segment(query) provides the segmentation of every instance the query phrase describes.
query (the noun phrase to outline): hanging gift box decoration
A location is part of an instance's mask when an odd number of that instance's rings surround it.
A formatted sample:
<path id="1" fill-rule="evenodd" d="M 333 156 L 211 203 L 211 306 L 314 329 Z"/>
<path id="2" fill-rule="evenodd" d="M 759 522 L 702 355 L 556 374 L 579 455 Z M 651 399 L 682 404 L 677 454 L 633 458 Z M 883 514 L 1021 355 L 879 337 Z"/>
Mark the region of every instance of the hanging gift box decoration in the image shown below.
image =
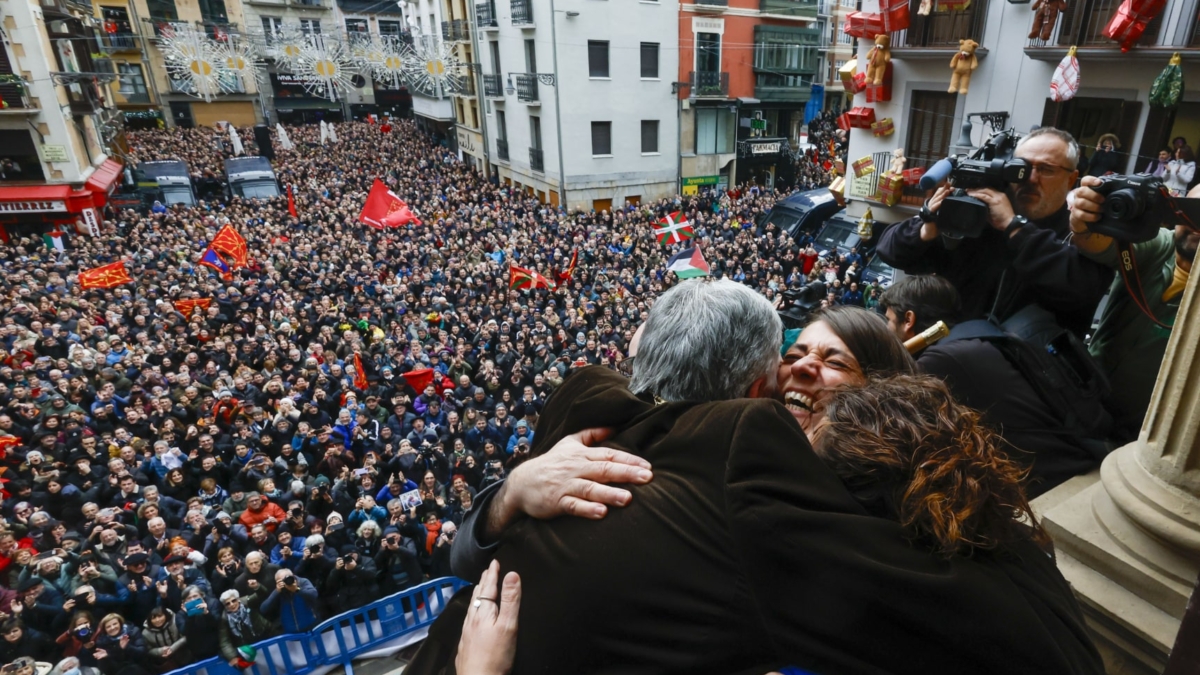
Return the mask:
<path id="1" fill-rule="evenodd" d="M 870 13 L 855 11 L 847 14 L 843 27 L 843 32 L 850 36 L 874 41 L 877 36 L 887 33 L 884 27 L 884 21 L 882 15 L 877 13 Z"/>
<path id="2" fill-rule="evenodd" d="M 1181 101 L 1184 85 L 1181 67 L 1181 57 L 1179 53 L 1174 53 L 1170 60 L 1168 65 L 1156 78 L 1150 90 L 1149 100 L 1151 105 L 1167 109 L 1171 109 L 1177 107 Z"/>
<path id="3" fill-rule="evenodd" d="M 845 168 L 845 164 L 843 160 L 839 158 L 833 160 L 833 167 L 835 172 L 840 175 L 845 175 L 846 171 Z"/>
<path id="4" fill-rule="evenodd" d="M 1071 45 L 1067 54 L 1060 62 L 1056 68 L 1050 84 L 1050 98 L 1056 102 L 1063 102 L 1074 98 L 1078 92 L 1081 82 L 1079 65 L 1076 54 L 1078 49 Z"/>
<path id="5" fill-rule="evenodd" d="M 904 184 L 904 180 L 902 176 L 888 173 L 879 178 L 877 201 L 889 206 L 893 206 L 897 204 L 902 196 Z"/>
<path id="6" fill-rule="evenodd" d="M 839 206 L 845 206 L 845 178 L 842 176 L 838 176 L 833 179 L 828 187 L 830 192 Z"/>
<path id="7" fill-rule="evenodd" d="M 837 124 L 838 128 L 844 131 L 849 131 L 853 126 L 848 110 L 837 117 Z"/>
<path id="8" fill-rule="evenodd" d="M 853 162 L 852 167 L 856 178 L 861 178 L 874 172 L 875 170 L 874 162 L 872 157 L 868 155 Z"/>
<path id="9" fill-rule="evenodd" d="M 883 118 L 871 124 L 871 130 L 874 137 L 884 137 L 892 135 L 895 130 L 893 118 Z"/>
<path id="10" fill-rule="evenodd" d="M 917 168 L 905 169 L 902 173 L 903 180 L 906 185 L 917 185 L 925 172 L 925 168 Z"/>
<path id="11" fill-rule="evenodd" d="M 872 212 L 869 207 L 857 223 L 856 233 L 863 241 L 870 240 L 873 236 L 873 230 L 874 220 Z"/>
<path id="12" fill-rule="evenodd" d="M 885 32 L 891 33 L 908 29 L 911 21 L 909 0 L 882 0 L 880 4 L 882 20 Z"/>
<path id="13" fill-rule="evenodd" d="M 875 110 L 869 107 L 856 106 L 852 108 L 846 113 L 849 117 L 851 126 L 853 128 L 869 129 L 872 123 L 876 121 Z"/>
<path id="14" fill-rule="evenodd" d="M 1113 15 L 1103 31 L 1103 36 L 1118 42 L 1122 52 L 1127 52 L 1139 41 L 1147 26 L 1166 6 L 1167 0 L 1124 0 Z"/>
<path id="15" fill-rule="evenodd" d="M 884 70 L 884 74 L 882 79 L 882 83 L 878 85 L 870 84 L 866 86 L 866 103 L 888 102 L 892 100 L 892 77 L 893 67 L 890 61 Z"/>
<path id="16" fill-rule="evenodd" d="M 846 91 L 850 93 L 858 93 L 854 89 L 854 79 L 857 69 L 857 58 L 852 58 L 846 62 L 843 66 L 838 69 L 838 75 Z"/>

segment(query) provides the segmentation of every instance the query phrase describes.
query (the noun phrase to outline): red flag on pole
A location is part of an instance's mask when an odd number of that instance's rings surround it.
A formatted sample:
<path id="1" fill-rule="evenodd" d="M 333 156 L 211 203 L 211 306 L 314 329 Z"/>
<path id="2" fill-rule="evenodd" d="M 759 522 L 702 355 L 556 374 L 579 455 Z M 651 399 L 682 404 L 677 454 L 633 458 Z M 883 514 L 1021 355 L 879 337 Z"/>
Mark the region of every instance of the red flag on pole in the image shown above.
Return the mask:
<path id="1" fill-rule="evenodd" d="M 404 373 L 403 376 L 407 382 L 416 392 L 420 393 L 433 382 L 434 372 L 431 368 L 420 368 Z"/>
<path id="2" fill-rule="evenodd" d="M 292 217 L 298 217 L 298 214 L 294 198 L 293 189 L 290 183 L 287 188 L 288 194 L 288 208 L 289 212 Z"/>
<path id="3" fill-rule="evenodd" d="M 578 249 L 574 249 L 570 262 L 564 271 L 555 273 L 556 280 L 559 284 L 568 283 L 571 281 L 577 264 L 578 253 Z"/>
<path id="4" fill-rule="evenodd" d="M 369 383 L 367 379 L 365 371 L 359 353 L 355 352 L 353 361 L 354 363 L 355 373 L 353 383 L 356 389 L 364 391 L 369 387 Z"/>
<path id="5" fill-rule="evenodd" d="M 85 289 L 97 288 L 108 289 L 133 281 L 126 270 L 123 260 L 110 264 L 90 269 L 80 273 L 78 279 L 80 286 Z"/>
<path id="6" fill-rule="evenodd" d="M 210 244 L 210 248 L 226 256 L 232 268 L 249 267 L 247 241 L 229 224 L 225 224 L 218 232 Z"/>
<path id="7" fill-rule="evenodd" d="M 360 222 L 377 229 L 383 229 L 391 224 L 384 222 L 386 217 L 403 209 L 407 210 L 407 205 L 380 180 L 376 179 L 373 184 L 359 217 Z"/>

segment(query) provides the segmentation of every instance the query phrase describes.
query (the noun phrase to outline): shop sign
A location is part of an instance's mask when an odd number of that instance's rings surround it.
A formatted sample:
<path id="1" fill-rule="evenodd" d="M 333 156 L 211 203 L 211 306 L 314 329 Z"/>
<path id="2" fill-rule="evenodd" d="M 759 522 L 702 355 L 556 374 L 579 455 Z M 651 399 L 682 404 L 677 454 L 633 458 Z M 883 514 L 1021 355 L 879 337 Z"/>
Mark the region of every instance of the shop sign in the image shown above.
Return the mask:
<path id="1" fill-rule="evenodd" d="M 100 237 L 100 225 L 96 210 L 93 208 L 89 207 L 83 209 L 81 212 L 86 226 L 91 236 L 96 237 Z"/>
<path id="2" fill-rule="evenodd" d="M 771 142 L 769 143 L 756 143 L 750 145 L 750 151 L 752 155 L 775 154 L 779 154 L 781 147 L 781 142 Z"/>
<path id="3" fill-rule="evenodd" d="M 66 212 L 67 210 L 65 202 L 60 200 L 31 200 L 29 201 L 22 201 L 0 202 L 0 213 L 37 213 Z"/>
<path id="4" fill-rule="evenodd" d="M 41 145 L 43 161 L 56 163 L 64 163 L 70 161 L 66 146 L 62 145 Z"/>

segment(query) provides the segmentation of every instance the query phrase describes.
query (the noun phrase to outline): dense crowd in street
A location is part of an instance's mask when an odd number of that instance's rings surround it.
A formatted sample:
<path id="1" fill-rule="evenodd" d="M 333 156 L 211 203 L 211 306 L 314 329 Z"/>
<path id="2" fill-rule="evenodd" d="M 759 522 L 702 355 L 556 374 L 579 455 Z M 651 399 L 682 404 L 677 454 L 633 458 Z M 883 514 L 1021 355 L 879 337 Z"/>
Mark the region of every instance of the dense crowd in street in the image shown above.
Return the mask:
<path id="1" fill-rule="evenodd" d="M 320 145 L 316 126 L 288 128 L 295 150 L 274 149 L 280 184 L 293 186 L 298 217 L 290 216 L 285 196 L 265 202 L 206 200 L 195 207 L 171 206 L 146 213 L 108 210 L 100 236 L 70 235 L 63 253 L 28 238 L 2 250 L 0 417 L 4 490 L 0 552 L 0 659 L 25 675 L 40 661 L 62 674 L 142 675 L 216 656 L 237 665 L 242 647 L 279 633 L 304 631 L 329 617 L 449 572 L 448 548 L 477 491 L 500 479 L 526 456 L 544 400 L 572 369 L 591 364 L 619 367 L 633 333 L 657 295 L 675 283 L 664 263 L 681 245 L 663 247 L 651 233 L 653 221 L 677 210 L 686 215 L 713 274 L 743 282 L 771 298 L 821 276 L 837 283 L 832 301 L 865 302 L 861 291 L 848 292 L 863 264 L 855 255 L 821 262 L 785 234 L 755 227 L 778 194 L 749 185 L 603 212 L 566 212 L 487 180 L 402 120 L 389 134 L 368 123 L 337 124 L 338 143 Z M 204 197 L 229 152 L 227 133 L 204 128 L 131 132 L 129 162 L 173 158 L 187 162 Z M 408 202 L 424 224 L 376 231 L 357 222 L 366 193 L 377 176 Z M 197 262 L 218 229 L 229 223 L 248 241 L 250 263 L 225 279 Z M 122 259 L 133 282 L 105 290 L 85 290 L 76 282 L 80 271 Z M 510 263 L 551 276 L 566 272 L 575 251 L 579 262 L 555 290 L 510 291 Z M 814 134 L 815 164 L 838 145 L 830 123 Z M 800 187 L 817 187 L 828 172 L 803 168 Z M 188 317 L 176 302 L 212 299 Z M 245 129 L 242 138 L 251 155 L 257 151 Z"/>

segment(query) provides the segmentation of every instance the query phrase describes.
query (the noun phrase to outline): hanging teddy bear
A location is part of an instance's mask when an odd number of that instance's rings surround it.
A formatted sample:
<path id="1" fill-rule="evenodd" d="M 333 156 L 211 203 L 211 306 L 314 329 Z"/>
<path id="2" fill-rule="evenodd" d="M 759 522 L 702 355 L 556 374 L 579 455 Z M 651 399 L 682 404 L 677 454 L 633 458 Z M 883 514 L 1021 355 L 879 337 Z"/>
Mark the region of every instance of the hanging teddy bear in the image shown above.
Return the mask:
<path id="1" fill-rule="evenodd" d="M 907 160 L 905 156 L 902 148 L 896 148 L 893 152 L 893 157 L 890 163 L 890 167 L 886 173 L 895 176 L 901 176 L 905 169 Z"/>
<path id="2" fill-rule="evenodd" d="M 1028 38 L 1032 39 L 1039 38 L 1043 41 L 1048 41 L 1051 37 L 1060 13 L 1067 10 L 1067 0 L 1035 0 L 1032 6 L 1034 13 L 1034 20 Z"/>
<path id="3" fill-rule="evenodd" d="M 970 83 L 973 72 L 978 66 L 978 59 L 975 52 L 979 45 L 974 40 L 968 39 L 959 40 L 960 44 L 959 49 L 952 58 L 950 65 L 953 72 L 950 86 L 947 92 L 951 93 L 968 94 Z"/>
<path id="4" fill-rule="evenodd" d="M 890 35 L 885 33 L 876 37 L 874 46 L 867 54 L 866 82 L 877 86 L 882 85 L 890 58 Z"/>

